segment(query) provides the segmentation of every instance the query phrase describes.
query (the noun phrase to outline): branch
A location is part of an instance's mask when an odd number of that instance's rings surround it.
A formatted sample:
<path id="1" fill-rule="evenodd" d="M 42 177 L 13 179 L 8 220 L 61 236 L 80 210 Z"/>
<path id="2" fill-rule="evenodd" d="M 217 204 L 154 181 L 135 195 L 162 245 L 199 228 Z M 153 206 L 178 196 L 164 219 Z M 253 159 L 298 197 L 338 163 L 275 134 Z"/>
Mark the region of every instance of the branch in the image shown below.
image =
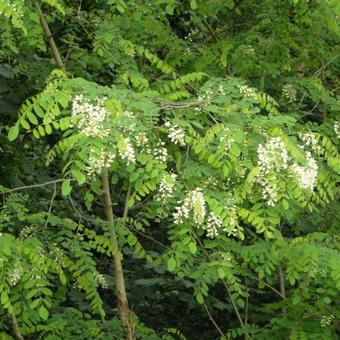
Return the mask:
<path id="1" fill-rule="evenodd" d="M 67 181 L 65 180 L 75 181 L 75 179 L 67 179 L 63 178 L 65 179 L 59 179 L 42 183 L 25 186 L 23 186 L 0 192 L 0 194 L 6 194 L 17 191 L 29 189 L 38 187 L 42 187 L 53 184 L 55 185 L 57 183 Z"/>
<path id="2" fill-rule="evenodd" d="M 54 39 L 50 30 L 47 22 L 39 4 L 38 1 L 33 1 L 33 3 L 38 13 L 43 31 L 52 51 L 53 56 L 55 61 L 58 68 L 64 71 L 65 71 L 65 67 L 61 58 L 60 52 L 59 51 L 55 43 Z"/>
<path id="3" fill-rule="evenodd" d="M 220 334 L 223 340 L 224 338 L 225 340 L 225 336 L 224 334 L 218 325 L 213 318 L 204 300 L 203 299 L 203 303 L 207 313 L 210 319 Z"/>

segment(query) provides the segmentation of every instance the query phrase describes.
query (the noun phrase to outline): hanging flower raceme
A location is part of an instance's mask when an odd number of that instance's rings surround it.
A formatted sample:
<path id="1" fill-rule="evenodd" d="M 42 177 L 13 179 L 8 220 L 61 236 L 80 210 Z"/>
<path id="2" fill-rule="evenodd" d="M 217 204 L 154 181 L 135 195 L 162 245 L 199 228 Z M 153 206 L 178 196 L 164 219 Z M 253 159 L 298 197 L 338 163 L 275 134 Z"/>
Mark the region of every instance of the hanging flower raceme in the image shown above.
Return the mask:
<path id="1" fill-rule="evenodd" d="M 334 126 L 333 126 L 335 134 L 336 134 L 337 138 L 340 138 L 340 122 L 336 120 L 335 122 L 334 120 Z"/>
<path id="2" fill-rule="evenodd" d="M 277 184 L 278 179 L 277 177 L 278 173 L 282 170 L 286 170 L 288 166 L 289 157 L 287 149 L 284 143 L 281 138 L 277 137 L 271 137 L 265 145 L 260 144 L 257 149 L 258 159 L 258 165 L 260 169 L 260 174 L 258 178 L 258 181 L 262 188 L 262 196 L 264 200 L 266 200 L 268 205 L 274 206 L 278 200 L 279 194 Z"/>
<path id="3" fill-rule="evenodd" d="M 82 95 L 78 95 L 73 98 L 71 115 L 77 118 L 77 126 L 82 133 L 89 137 L 93 137 L 104 138 L 108 136 L 110 132 L 110 129 L 104 126 L 105 120 L 109 117 L 109 113 L 104 106 L 104 102 L 107 98 L 98 99 L 93 103 Z"/>
<path id="4" fill-rule="evenodd" d="M 222 230 L 223 221 L 216 215 L 212 212 L 210 212 L 208 216 L 207 223 L 207 224 L 205 227 L 207 234 L 207 236 L 213 238 L 219 235 L 221 228 Z"/>
<path id="5" fill-rule="evenodd" d="M 173 173 L 171 174 L 166 174 L 162 179 L 159 186 L 158 193 L 156 197 L 156 200 L 164 202 L 170 198 L 172 197 L 177 176 L 177 175 Z"/>
<path id="6" fill-rule="evenodd" d="M 109 152 L 103 149 L 98 150 L 94 148 L 90 150 L 90 154 L 88 160 L 88 165 L 86 169 L 86 172 L 89 178 L 96 174 L 100 174 L 103 170 L 105 168 L 109 167 L 114 161 L 116 157 L 116 154 L 112 151 Z"/>
<path id="7" fill-rule="evenodd" d="M 321 152 L 321 148 L 314 134 L 310 132 L 304 133 L 299 132 L 299 138 L 303 141 L 305 146 L 310 147 L 312 151 L 318 154 L 322 153 Z"/>
<path id="8" fill-rule="evenodd" d="M 185 219 L 192 218 L 197 225 L 200 226 L 203 224 L 206 214 L 206 204 L 203 193 L 201 188 L 196 188 L 188 193 L 183 202 L 178 202 L 182 204 L 174 209 L 177 209 L 173 214 L 175 224 L 179 224 L 183 223 Z"/>
<path id="9" fill-rule="evenodd" d="M 294 163 L 290 168 L 299 185 L 302 189 L 308 189 L 313 190 L 317 177 L 318 172 L 318 168 L 317 164 L 315 160 L 312 156 L 310 152 L 306 151 L 306 157 L 307 163 L 305 166 L 301 166 Z"/>
<path id="10" fill-rule="evenodd" d="M 128 165 L 131 164 L 135 164 L 136 160 L 135 152 L 133 147 L 130 141 L 130 138 L 128 137 L 122 139 L 122 143 L 119 143 L 119 156 L 124 160 L 126 160 Z"/>
<path id="11" fill-rule="evenodd" d="M 288 154 L 287 149 L 282 139 L 278 137 L 271 137 L 265 145 L 260 144 L 257 149 L 258 157 L 258 165 L 260 169 L 260 174 L 257 179 L 262 188 L 262 197 L 266 200 L 268 205 L 275 206 L 279 198 L 279 189 L 278 187 L 280 171 L 288 170 L 292 176 L 297 182 L 301 189 L 308 189 L 313 190 L 317 178 L 318 170 L 317 164 L 310 151 L 305 152 L 306 165 L 300 165 L 294 162 L 290 163 L 291 159 Z M 319 146 L 315 137 L 312 133 L 299 134 L 301 140 L 305 142 L 305 146 L 300 146 L 302 150 L 307 146 L 315 152 L 320 153 L 321 149 Z"/>
<path id="12" fill-rule="evenodd" d="M 185 134 L 182 128 L 177 125 L 173 125 L 173 127 L 170 122 L 166 122 L 164 125 L 169 129 L 169 133 L 168 136 L 172 143 L 182 146 L 185 146 Z"/>

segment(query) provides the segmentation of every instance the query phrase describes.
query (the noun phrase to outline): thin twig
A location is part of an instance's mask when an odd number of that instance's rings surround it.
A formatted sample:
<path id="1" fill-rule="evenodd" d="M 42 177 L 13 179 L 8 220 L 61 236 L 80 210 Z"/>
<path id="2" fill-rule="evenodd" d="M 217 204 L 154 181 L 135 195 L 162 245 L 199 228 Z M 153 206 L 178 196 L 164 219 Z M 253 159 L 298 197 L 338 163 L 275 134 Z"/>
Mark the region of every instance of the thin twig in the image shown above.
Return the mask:
<path id="1" fill-rule="evenodd" d="M 248 276 L 261 283 L 262 283 L 269 288 L 283 299 L 285 298 L 285 296 L 281 294 L 281 292 L 276 289 L 272 286 L 264 281 L 261 280 L 252 275 L 248 274 L 247 274 Z"/>
<path id="2" fill-rule="evenodd" d="M 165 245 L 159 241 L 146 234 L 145 234 L 138 230 L 134 228 L 132 228 L 128 226 L 126 226 L 129 230 L 133 231 L 150 240 L 157 244 L 166 249 L 171 249 L 171 248 Z"/>
<path id="3" fill-rule="evenodd" d="M 203 303 L 203 304 L 208 315 L 210 320 L 211 320 L 215 327 L 218 331 L 222 337 L 222 339 L 225 339 L 225 335 L 224 334 L 216 322 L 213 318 L 204 300 Z"/>
<path id="4" fill-rule="evenodd" d="M 47 215 L 46 220 L 44 227 L 46 227 L 48 223 L 48 219 L 52 211 L 53 203 L 56 196 L 57 191 L 56 188 L 56 183 L 53 183 L 53 188 L 54 186 L 53 192 L 52 199 L 51 197 L 49 208 Z"/>

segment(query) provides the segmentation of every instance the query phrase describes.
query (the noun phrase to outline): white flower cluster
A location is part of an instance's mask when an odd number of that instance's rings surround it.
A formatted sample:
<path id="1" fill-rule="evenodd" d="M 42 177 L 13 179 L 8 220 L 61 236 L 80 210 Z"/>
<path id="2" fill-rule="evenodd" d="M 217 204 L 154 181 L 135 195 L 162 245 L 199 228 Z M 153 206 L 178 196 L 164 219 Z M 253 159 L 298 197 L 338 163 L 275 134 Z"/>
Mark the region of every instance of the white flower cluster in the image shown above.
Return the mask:
<path id="1" fill-rule="evenodd" d="M 199 226 L 203 224 L 206 214 L 206 205 L 203 192 L 201 188 L 196 188 L 188 193 L 185 198 L 183 202 L 177 202 L 181 205 L 175 208 L 176 210 L 173 214 L 175 224 L 180 224 L 184 222 L 184 220 L 189 218 L 192 212 L 192 217 L 195 223 Z"/>
<path id="2" fill-rule="evenodd" d="M 255 53 L 255 49 L 250 45 L 246 45 L 243 47 L 244 53 L 248 56 L 253 56 Z"/>
<path id="3" fill-rule="evenodd" d="M 309 151 L 307 151 L 306 154 L 307 165 L 306 166 L 302 166 L 298 165 L 295 163 L 290 167 L 290 169 L 297 181 L 299 185 L 302 189 L 309 189 L 313 190 L 317 177 L 318 173 L 318 167 L 316 162 Z"/>
<path id="4" fill-rule="evenodd" d="M 123 149 L 121 150 L 119 150 L 119 155 L 121 158 L 126 160 L 128 165 L 136 163 L 136 158 L 135 151 L 133 148 L 129 137 L 125 137 L 127 138 L 124 138 Z"/>
<path id="5" fill-rule="evenodd" d="M 171 124 L 170 122 L 166 122 L 164 125 L 169 129 L 169 133 L 168 136 L 171 141 L 172 142 L 181 146 L 185 146 L 185 134 L 182 128 L 177 125 L 171 126 Z"/>
<path id="6" fill-rule="evenodd" d="M 284 143 L 281 138 L 277 137 L 271 137 L 265 145 L 260 144 L 257 149 L 258 159 L 258 165 L 260 169 L 260 174 L 258 180 L 262 188 L 262 196 L 264 200 L 266 200 L 268 205 L 273 206 L 275 205 L 278 199 L 278 189 L 276 183 L 277 178 L 276 177 L 277 173 L 288 168 L 288 161 L 289 159 L 288 152 Z"/>
<path id="7" fill-rule="evenodd" d="M 116 157 L 115 153 L 111 152 L 106 152 L 105 150 L 91 149 L 91 151 L 88 160 L 88 165 L 86 169 L 87 174 L 90 178 L 91 177 L 95 174 L 99 174 L 101 173 L 103 169 L 108 167 L 112 164 Z"/>
<path id="8" fill-rule="evenodd" d="M 207 89 L 205 92 L 205 93 L 199 95 L 198 98 L 198 102 L 206 103 L 209 104 L 212 99 L 212 97 L 214 93 L 212 89 Z M 197 106 L 195 109 L 196 112 L 200 112 L 202 111 L 202 107 L 201 106 Z"/>
<path id="9" fill-rule="evenodd" d="M 130 139 L 131 138 L 127 137 L 122 140 L 124 141 L 122 149 L 119 150 L 119 154 L 122 159 L 127 161 L 127 164 L 133 164 L 137 161 L 136 160 L 135 152 L 130 141 Z"/>
<path id="10" fill-rule="evenodd" d="M 288 99 L 289 99 L 290 102 L 294 102 L 296 99 L 297 92 L 293 85 L 289 84 L 285 84 L 282 89 L 282 95 Z"/>
<path id="11" fill-rule="evenodd" d="M 321 319 L 320 322 L 321 327 L 326 328 L 330 326 L 334 318 L 334 315 L 332 314 L 328 315 L 321 316 L 323 317 Z"/>
<path id="12" fill-rule="evenodd" d="M 254 98 L 256 95 L 256 93 L 254 89 L 247 86 L 248 85 L 242 85 L 244 86 L 239 85 L 238 87 L 241 95 L 242 95 L 247 98 Z"/>
<path id="13" fill-rule="evenodd" d="M 231 147 L 234 142 L 235 142 L 234 138 L 230 136 L 230 132 L 229 128 L 225 128 L 224 131 L 224 135 L 219 138 L 220 146 L 220 148 L 223 148 L 224 153 L 227 153 Z"/>
<path id="14" fill-rule="evenodd" d="M 216 215 L 212 212 L 210 212 L 208 216 L 207 223 L 207 224 L 205 228 L 207 232 L 207 236 L 211 238 L 213 238 L 219 235 L 220 230 L 224 228 L 222 228 L 223 221 Z"/>
<path id="15" fill-rule="evenodd" d="M 32 226 L 25 226 L 20 232 L 19 238 L 20 237 L 22 239 L 26 239 L 31 237 L 34 232 L 35 228 Z"/>
<path id="16" fill-rule="evenodd" d="M 156 200 L 164 202 L 172 196 L 174 188 L 175 183 L 177 176 L 175 173 L 164 175 L 160 183 L 157 196 L 156 195 Z"/>
<path id="17" fill-rule="evenodd" d="M 77 117 L 77 126 L 86 136 L 104 138 L 108 136 L 110 131 L 109 129 L 104 127 L 103 124 L 109 116 L 109 112 L 105 109 L 104 104 L 106 98 L 98 99 L 96 104 L 93 104 L 87 99 L 82 95 L 78 95 L 73 98 L 71 115 Z"/>
<path id="18" fill-rule="evenodd" d="M 24 17 L 24 16 L 23 12 L 22 7 L 18 8 L 16 3 L 11 2 L 13 1 L 7 0 L 2 0 L 3 6 L 7 6 L 11 7 L 11 10 L 17 15 L 22 18 Z M 1 12 L 0 10 L 0 16 L 4 15 L 3 14 L 2 10 Z"/>
<path id="19" fill-rule="evenodd" d="M 336 120 L 334 123 L 334 126 L 333 126 L 335 134 L 336 134 L 337 138 L 340 138 L 340 122 Z"/>
<path id="20" fill-rule="evenodd" d="M 99 273 L 98 273 L 95 278 L 96 281 L 99 286 L 104 289 L 108 289 L 109 287 L 109 285 L 104 275 L 103 275 Z"/>
<path id="21" fill-rule="evenodd" d="M 135 136 L 136 144 L 138 147 L 142 147 L 142 148 L 146 146 L 148 144 L 149 140 L 145 132 L 142 132 L 140 133 Z"/>
<path id="22" fill-rule="evenodd" d="M 220 95 L 224 96 L 225 94 L 225 92 L 223 87 L 220 83 L 217 90 L 217 91 L 219 95 Z"/>
<path id="23" fill-rule="evenodd" d="M 321 152 L 321 148 L 314 134 L 310 132 L 304 133 L 299 132 L 299 138 L 304 142 L 305 146 L 309 146 L 312 150 L 314 152 L 318 154 L 322 153 Z"/>
<path id="24" fill-rule="evenodd" d="M 158 147 L 154 148 L 152 153 L 157 160 L 161 162 L 166 163 L 168 154 L 167 148 L 165 146 L 165 142 L 159 140 L 158 145 Z"/>
<path id="25" fill-rule="evenodd" d="M 17 263 L 14 268 L 10 271 L 8 275 L 9 275 L 9 280 L 11 285 L 14 286 L 19 282 L 23 274 L 23 270 L 22 266 L 18 263 Z"/>

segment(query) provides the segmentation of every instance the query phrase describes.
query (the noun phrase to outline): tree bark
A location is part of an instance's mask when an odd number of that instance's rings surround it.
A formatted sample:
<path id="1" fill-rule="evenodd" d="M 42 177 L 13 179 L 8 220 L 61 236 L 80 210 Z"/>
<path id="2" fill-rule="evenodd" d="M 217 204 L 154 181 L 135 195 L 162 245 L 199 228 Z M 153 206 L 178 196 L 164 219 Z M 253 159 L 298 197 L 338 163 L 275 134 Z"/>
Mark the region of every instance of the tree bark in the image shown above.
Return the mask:
<path id="1" fill-rule="evenodd" d="M 118 247 L 116 234 L 114 227 L 114 218 L 112 210 L 112 204 L 109 183 L 108 169 L 104 169 L 102 176 L 102 183 L 104 198 L 105 209 L 106 217 L 108 221 L 112 226 L 111 231 L 111 238 L 115 253 L 114 256 L 114 266 L 115 276 L 116 292 L 118 300 L 118 307 L 121 320 L 126 340 L 135 340 L 134 332 L 131 320 L 131 313 L 128 304 L 126 293 L 124 277 L 123 268 L 122 270 L 121 254 Z M 128 212 L 126 203 L 125 205 L 123 218 L 126 218 Z"/>
<path id="2" fill-rule="evenodd" d="M 42 27 L 46 38 L 50 46 L 55 61 L 58 68 L 64 71 L 65 71 L 65 67 L 61 58 L 60 52 L 59 51 L 55 43 L 54 39 L 50 30 L 47 22 L 39 4 L 36 0 L 33 3 L 39 16 L 41 24 Z"/>
<path id="3" fill-rule="evenodd" d="M 16 317 L 14 314 L 11 314 L 10 316 L 11 320 L 12 332 L 13 330 L 14 338 L 17 340 L 24 340 L 24 337 L 22 335 L 20 331 Z"/>

